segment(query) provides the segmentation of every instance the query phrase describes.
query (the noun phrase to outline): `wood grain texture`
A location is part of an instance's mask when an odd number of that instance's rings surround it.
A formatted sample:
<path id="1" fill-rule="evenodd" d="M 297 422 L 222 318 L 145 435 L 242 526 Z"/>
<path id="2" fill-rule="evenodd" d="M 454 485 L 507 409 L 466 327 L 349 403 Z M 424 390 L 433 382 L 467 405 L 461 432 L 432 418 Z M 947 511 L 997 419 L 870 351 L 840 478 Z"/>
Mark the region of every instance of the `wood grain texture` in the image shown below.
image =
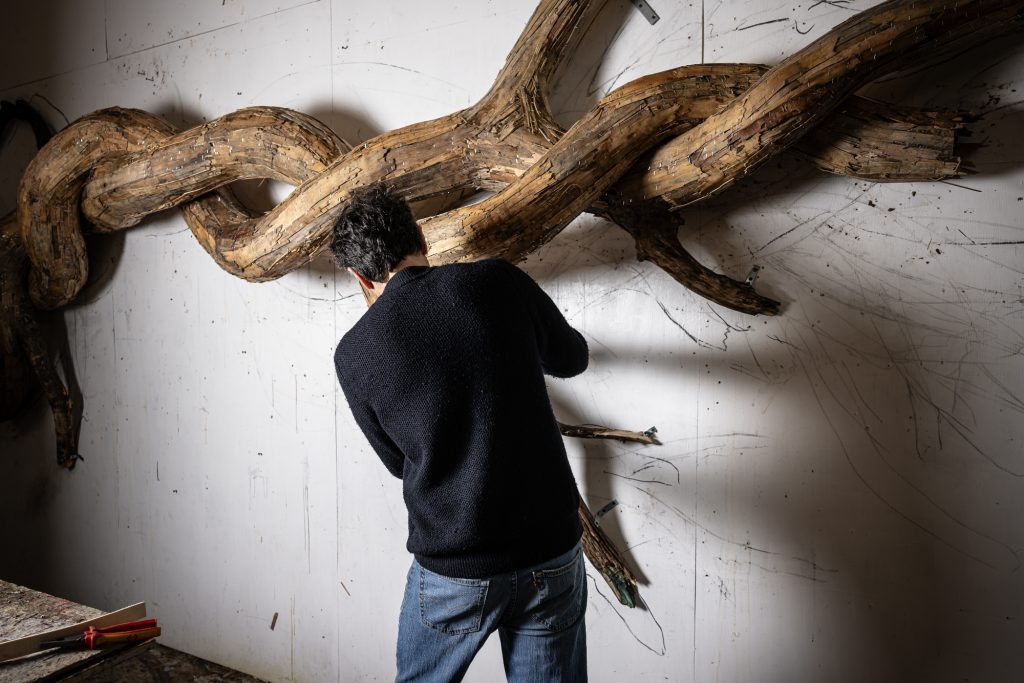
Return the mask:
<path id="1" fill-rule="evenodd" d="M 157 211 L 183 204 L 190 227 L 221 268 L 253 282 L 273 279 L 304 265 L 324 249 L 331 225 L 354 189 L 384 179 L 412 202 L 476 188 L 499 193 L 476 205 L 453 209 L 422 221 L 433 261 L 441 263 L 495 256 L 518 261 L 547 242 L 577 215 L 588 209 L 610 217 L 607 205 L 650 200 L 676 207 L 688 191 L 704 197 L 724 188 L 821 122 L 821 132 L 800 146 L 824 170 L 864 178 L 917 179 L 955 175 L 958 162 L 952 150 L 958 118 L 857 101 L 833 116 L 831 112 L 858 85 L 898 65 L 900 55 L 947 36 L 961 19 L 980 36 L 1012 27 L 1019 2 L 889 2 L 852 19 L 779 65 L 704 65 L 675 69 L 639 79 L 609 94 L 565 133 L 551 117 L 546 101 L 547 80 L 576 38 L 588 3 L 545 0 L 538 8 L 491 89 L 480 102 L 464 110 L 382 134 L 351 150 L 323 125 L 304 114 L 269 107 L 243 110 L 172 136 L 167 124 L 141 112 L 108 110 L 80 120 L 58 135 L 25 172 L 18 215 L 32 265 L 32 297 L 37 306 L 56 307 L 68 303 L 84 282 L 87 265 L 75 205 L 100 230 L 122 229 Z M 773 313 L 778 306 L 734 287 L 708 287 L 681 248 L 673 245 L 655 262 L 679 281 L 723 305 L 747 312 Z M 296 191 L 266 214 L 252 217 L 223 193 L 190 203 L 210 191 L 245 178 L 271 178 L 297 185 Z M 901 28 L 884 28 L 903 15 L 905 4 L 914 6 Z M 630 232 L 661 229 L 662 220 L 645 227 L 631 225 Z M 690 161 L 691 151 L 700 148 L 701 171 Z"/>

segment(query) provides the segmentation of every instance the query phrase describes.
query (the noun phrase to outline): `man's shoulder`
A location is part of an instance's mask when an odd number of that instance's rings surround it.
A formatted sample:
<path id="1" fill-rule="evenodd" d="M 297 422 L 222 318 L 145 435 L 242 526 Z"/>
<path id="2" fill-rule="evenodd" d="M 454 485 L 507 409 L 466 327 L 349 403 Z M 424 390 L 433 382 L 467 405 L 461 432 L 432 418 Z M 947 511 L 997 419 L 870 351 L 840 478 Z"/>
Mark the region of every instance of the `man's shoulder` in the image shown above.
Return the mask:
<path id="1" fill-rule="evenodd" d="M 351 329 L 345 333 L 337 343 L 334 353 L 334 359 L 336 364 L 341 365 L 348 357 L 350 351 L 355 345 L 352 338 L 352 331 Z"/>
<path id="2" fill-rule="evenodd" d="M 334 353 L 334 363 L 339 381 L 344 385 L 347 380 L 351 379 L 353 365 L 350 360 L 350 351 L 354 346 L 350 337 L 351 329 L 338 341 Z"/>
<path id="3" fill-rule="evenodd" d="M 359 371 L 363 366 L 373 362 L 368 356 L 368 351 L 375 346 L 368 336 L 366 321 L 368 310 L 353 326 L 342 335 L 335 348 L 334 355 L 334 361 L 339 380 L 344 384 L 358 382 Z"/>
<path id="4" fill-rule="evenodd" d="M 517 278 L 517 271 L 521 272 L 517 267 L 508 261 L 499 257 L 491 257 L 472 262 L 452 265 L 458 266 L 458 270 L 453 272 L 453 276 L 471 284 L 484 287 L 492 285 L 504 288 Z"/>

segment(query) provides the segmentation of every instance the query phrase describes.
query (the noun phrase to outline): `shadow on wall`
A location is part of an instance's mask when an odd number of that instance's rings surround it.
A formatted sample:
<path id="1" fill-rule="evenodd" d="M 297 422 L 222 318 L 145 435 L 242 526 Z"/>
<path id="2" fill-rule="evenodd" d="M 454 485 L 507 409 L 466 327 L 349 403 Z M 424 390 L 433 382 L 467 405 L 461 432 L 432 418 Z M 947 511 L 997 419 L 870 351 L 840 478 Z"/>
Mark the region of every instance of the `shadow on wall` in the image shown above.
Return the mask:
<path id="1" fill-rule="evenodd" d="M 32 570 L 37 566 L 50 566 L 52 553 L 48 544 L 38 542 L 37 531 L 50 525 L 9 523 L 13 520 L 49 520 L 47 509 L 57 492 L 53 480 L 55 467 L 52 429 L 40 437 L 39 424 L 51 423 L 50 410 L 33 375 L 30 400 L 13 419 L 0 423 L 0 480 L 4 485 L 0 495 L 0 515 L 6 522 L 3 526 L 3 549 L 0 553 L 0 577 L 38 588 L 47 580 Z M 65 28 L 43 18 L 51 10 L 40 3 L 17 3 L 5 8 L 4 21 L 0 23 L 0 90 L 58 72 L 67 55 L 59 37 Z M 0 149 L 0 216 L 15 210 L 18 180 L 37 150 L 35 135 L 27 123 L 16 121 L 4 128 Z M 63 115 L 47 98 L 38 94 L 21 95 L 55 131 L 65 125 Z M 39 316 L 44 334 L 51 350 L 67 345 L 62 315 L 57 313 Z M 29 46 L 38 44 L 53 46 L 44 58 L 26 62 L 24 55 L 37 52 Z M 5 339 L 0 340 L 4 346 L 12 340 L 3 329 Z M 28 447 L 12 447 L 12 443 L 27 443 Z M 6 393 L 13 390 L 5 386 L 1 389 Z"/>
<path id="2" fill-rule="evenodd" d="M 557 122 L 567 128 L 596 104 L 606 93 L 608 85 L 598 81 L 606 55 L 623 29 L 628 18 L 637 10 L 631 3 L 624 0 L 603 3 L 596 12 L 590 12 L 584 20 L 588 22 L 569 58 L 560 65 L 555 75 L 550 96 L 551 110 Z M 610 86 L 622 85 L 613 81 Z"/>
<path id="3" fill-rule="evenodd" d="M 774 355 L 757 352 L 756 361 L 766 371 L 760 376 L 746 349 L 705 352 L 692 359 L 616 348 L 614 356 L 602 351 L 592 352 L 592 368 L 640 364 L 658 381 L 652 392 L 674 383 L 692 387 L 695 373 L 728 378 L 728 394 L 737 406 L 770 397 L 777 413 L 804 416 L 800 423 L 785 428 L 793 437 L 782 442 L 770 439 L 743 409 L 731 433 L 694 432 L 654 414 L 664 446 L 640 446 L 588 440 L 583 446 L 581 491 L 595 510 L 614 498 L 621 504 L 601 523 L 643 585 L 640 596 L 658 594 L 646 616 L 615 604 L 599 576 L 592 574 L 600 597 L 619 614 L 629 635 L 651 651 L 665 653 L 660 620 L 694 609 L 702 625 L 731 620 L 723 613 L 743 597 L 751 611 L 784 614 L 797 614 L 784 639 L 796 639 L 803 632 L 813 641 L 828 613 L 856 646 L 874 645 L 863 653 L 881 680 L 911 680 L 944 653 L 973 638 L 977 625 L 961 617 L 965 601 L 979 593 L 981 581 L 996 581 L 1007 594 L 1015 594 L 1014 570 L 1019 568 L 1018 552 L 958 510 L 962 502 L 929 482 L 943 466 L 938 453 L 926 462 L 914 462 L 910 436 L 889 425 L 861 425 L 852 381 L 823 348 L 801 347 L 798 331 Z M 903 415 L 908 411 L 905 376 L 893 368 L 871 394 L 881 415 Z M 658 564 L 658 579 L 649 578 L 643 559 L 663 552 L 674 561 L 667 567 Z M 555 403 L 560 418 L 572 423 L 589 423 L 588 416 Z M 769 672 L 761 680 L 796 680 L 801 670 Z M 669 417 L 697 411 L 698 407 L 665 406 Z M 759 620 L 749 619 L 733 625 L 741 633 Z M 697 605 L 689 605 L 689 582 L 695 584 Z M 697 634 L 698 641 L 714 641 L 714 636 Z M 948 445 L 954 458 L 960 455 L 957 445 Z M 865 426 L 878 434 L 865 438 Z M 648 425 L 615 425 L 641 429 Z M 641 548 L 651 542 L 658 551 Z"/>
<path id="4" fill-rule="evenodd" d="M 1019 280 L 1020 211 L 1017 197 L 987 197 L 1015 218 L 999 224 L 972 221 L 972 175 L 948 182 L 889 185 L 850 181 L 842 209 L 825 212 L 804 204 L 844 181 L 824 178 L 795 153 L 786 153 L 724 194 L 686 212 L 681 238 L 706 264 L 740 278 L 754 261 L 766 265 L 763 290 L 779 289 L 789 305 L 771 322 L 723 311 L 690 294 L 686 311 L 664 304 L 673 284 L 654 267 L 635 267 L 665 281 L 636 287 L 677 326 L 699 315 L 705 323 L 679 333 L 680 351 L 674 355 L 592 345 L 592 368 L 644 367 L 652 388 L 706 386 L 700 397 L 736 410 L 734 431 L 714 435 L 699 427 L 706 406 L 666 405 L 665 415 L 649 415 L 665 445 L 658 447 L 584 441 L 581 490 L 594 510 L 616 497 L 621 504 L 601 525 L 626 555 L 648 593 L 665 594 L 666 575 L 647 576 L 642 545 L 674 546 L 672 588 L 695 581 L 697 605 L 702 623 L 716 623 L 706 610 L 736 608 L 738 590 L 761 611 L 779 610 L 779 627 L 815 638 L 829 614 L 847 638 L 859 669 L 873 669 L 879 680 L 1001 676 L 1017 651 L 1020 587 L 1014 578 L 1022 565 L 1018 498 L 1024 472 L 1019 431 L 1007 415 L 1024 413 L 1019 394 L 1021 331 Z M 967 58 L 888 79 L 865 94 L 929 108 L 970 110 L 979 115 L 962 150 L 966 166 L 983 178 L 1017 177 L 1024 165 L 1024 146 L 1019 135 L 1024 114 L 1012 66 L 1020 57 L 1019 43 L 1011 36 L 972 51 Z M 583 279 L 622 236 L 587 240 L 587 256 L 558 258 L 581 245 L 553 243 L 535 271 Z M 634 639 L 658 652 L 656 623 L 610 602 Z M 795 680 L 811 670 L 779 663 L 760 671 L 760 680 Z M 799 420 L 774 429 L 744 407 L 753 403 Z M 959 255 L 969 272 L 981 261 L 986 289 L 942 259 Z M 568 423 L 592 423 L 595 418 L 556 400 L 556 413 Z M 782 605 L 770 595 L 781 582 L 791 582 L 796 605 Z M 738 565 L 763 577 L 760 587 L 735 585 Z M 765 442 L 763 431 L 784 432 L 785 441 Z M 715 643 L 715 635 L 697 634 L 698 642 Z M 648 423 L 611 425 L 644 430 Z M 610 229 L 598 221 L 583 231 Z M 804 617 L 786 625 L 782 614 Z"/>

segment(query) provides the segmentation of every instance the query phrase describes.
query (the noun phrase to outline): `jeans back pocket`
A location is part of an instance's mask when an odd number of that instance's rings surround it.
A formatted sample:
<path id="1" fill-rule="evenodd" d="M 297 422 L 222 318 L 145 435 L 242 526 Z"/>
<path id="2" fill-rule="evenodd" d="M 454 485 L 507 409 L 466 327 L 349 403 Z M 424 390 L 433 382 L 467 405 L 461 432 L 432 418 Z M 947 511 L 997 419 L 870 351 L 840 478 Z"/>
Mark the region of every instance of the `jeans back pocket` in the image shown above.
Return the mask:
<path id="1" fill-rule="evenodd" d="M 475 632 L 480 630 L 482 623 L 486 598 L 490 580 L 453 578 L 440 575 L 418 566 L 419 574 L 419 596 L 421 621 L 427 626 L 440 632 L 455 635 Z"/>
<path id="2" fill-rule="evenodd" d="M 586 602 L 586 582 L 585 569 L 581 552 L 577 551 L 573 559 L 567 564 L 550 569 L 536 570 L 532 572 L 533 581 L 538 593 L 538 605 L 530 612 L 537 621 L 551 631 L 561 631 L 573 626 L 579 619 L 583 613 Z"/>

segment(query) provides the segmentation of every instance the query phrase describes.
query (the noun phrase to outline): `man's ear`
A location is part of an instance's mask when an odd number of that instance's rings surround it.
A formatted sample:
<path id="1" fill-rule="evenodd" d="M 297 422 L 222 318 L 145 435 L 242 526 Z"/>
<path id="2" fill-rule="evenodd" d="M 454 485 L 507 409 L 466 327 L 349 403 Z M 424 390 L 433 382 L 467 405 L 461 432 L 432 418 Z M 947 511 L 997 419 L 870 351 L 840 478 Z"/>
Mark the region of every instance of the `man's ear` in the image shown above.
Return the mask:
<path id="1" fill-rule="evenodd" d="M 359 280 L 359 281 L 365 288 L 370 290 L 374 290 L 374 283 L 369 280 L 362 275 L 351 267 L 347 267 L 346 269 Z"/>

